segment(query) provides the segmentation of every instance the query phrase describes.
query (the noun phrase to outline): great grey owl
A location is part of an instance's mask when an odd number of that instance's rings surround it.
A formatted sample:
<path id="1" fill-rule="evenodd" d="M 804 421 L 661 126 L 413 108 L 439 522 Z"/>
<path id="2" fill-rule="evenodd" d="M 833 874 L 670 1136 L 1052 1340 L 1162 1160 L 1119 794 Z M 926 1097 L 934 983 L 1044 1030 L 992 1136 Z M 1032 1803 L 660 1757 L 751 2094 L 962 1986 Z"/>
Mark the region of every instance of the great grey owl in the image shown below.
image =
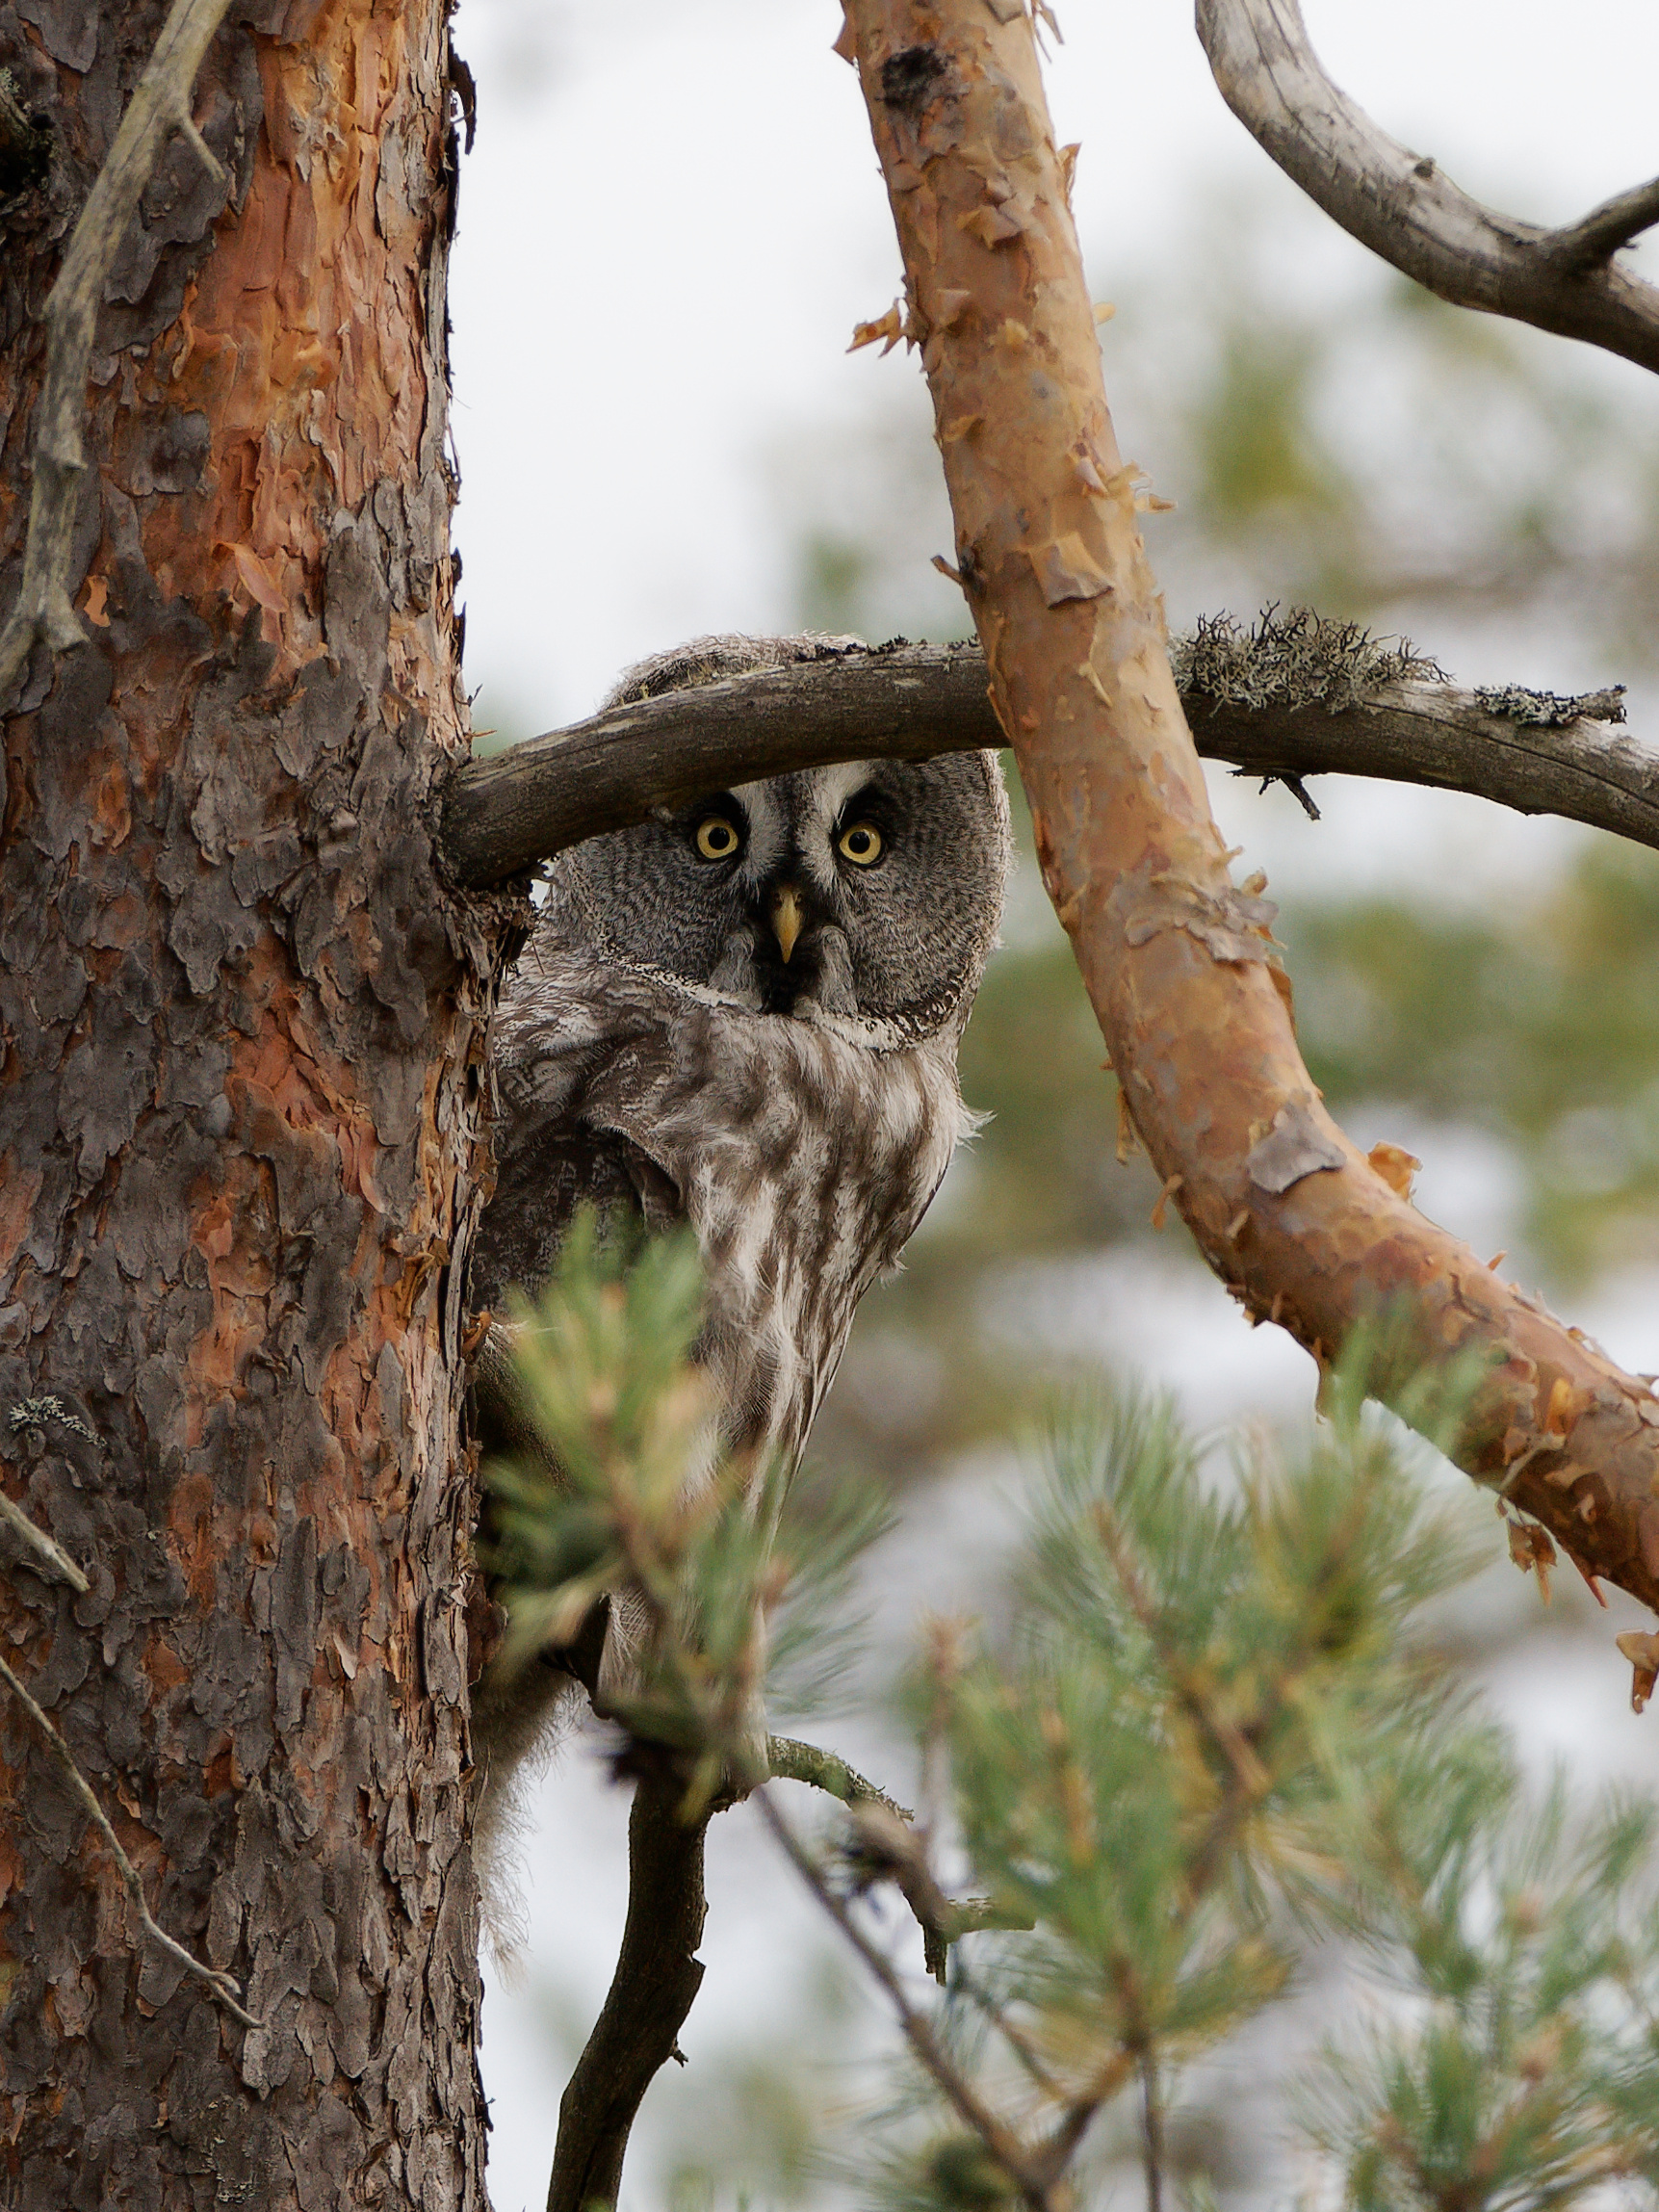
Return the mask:
<path id="1" fill-rule="evenodd" d="M 715 1378 L 726 1445 L 796 1459 L 833 1375 L 860 1297 L 897 1259 L 935 1193 L 968 1120 L 957 1085 L 957 1046 L 997 931 L 1010 852 L 1007 803 L 995 753 L 826 768 L 717 793 L 558 855 L 535 929 L 504 992 L 493 1050 L 504 1116 L 497 1136 L 498 1182 L 473 1255 L 473 1302 L 498 1310 L 510 1286 L 532 1292 L 547 1280 L 577 1207 L 619 1208 L 650 1231 L 689 1220 L 704 1257 L 708 1307 L 697 1356 Z M 474 1702 L 493 1798 L 574 1674 L 599 1696 L 628 1664 L 625 1599 L 590 1637 L 511 1683 L 487 1667 Z M 707 638 L 629 671 L 608 704 L 817 658 L 850 639 Z M 480 1362 L 478 1393 L 485 1444 L 514 1441 L 503 1339 L 495 1330 Z"/>

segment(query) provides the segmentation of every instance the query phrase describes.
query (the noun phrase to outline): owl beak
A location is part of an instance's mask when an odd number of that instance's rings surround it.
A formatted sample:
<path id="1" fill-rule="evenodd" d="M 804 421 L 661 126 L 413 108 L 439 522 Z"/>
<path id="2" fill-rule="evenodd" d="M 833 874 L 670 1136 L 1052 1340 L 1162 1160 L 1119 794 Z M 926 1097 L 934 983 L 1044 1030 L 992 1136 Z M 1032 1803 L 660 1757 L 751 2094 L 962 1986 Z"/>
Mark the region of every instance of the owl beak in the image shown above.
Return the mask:
<path id="1" fill-rule="evenodd" d="M 799 893 L 793 884 L 784 884 L 774 893 L 769 909 L 770 924 L 779 945 L 783 961 L 787 966 L 802 930 L 804 919 Z"/>

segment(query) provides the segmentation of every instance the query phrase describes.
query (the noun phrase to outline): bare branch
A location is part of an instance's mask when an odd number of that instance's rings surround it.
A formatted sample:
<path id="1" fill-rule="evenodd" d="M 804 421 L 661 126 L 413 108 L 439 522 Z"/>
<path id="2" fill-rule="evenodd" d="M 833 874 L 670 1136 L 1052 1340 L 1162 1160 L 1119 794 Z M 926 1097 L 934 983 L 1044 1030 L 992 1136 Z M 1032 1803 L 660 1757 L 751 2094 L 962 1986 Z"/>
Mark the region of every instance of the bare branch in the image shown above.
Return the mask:
<path id="1" fill-rule="evenodd" d="M 72 1791 L 96 1827 L 114 1860 L 124 1887 L 140 1918 L 143 1932 L 186 1972 L 206 1987 L 212 1995 L 241 2023 L 251 2029 L 265 2024 L 243 2007 L 240 1989 L 233 1978 L 199 1962 L 154 1920 L 145 1900 L 141 1878 L 58 1729 L 4 1659 L 0 1657 L 0 1679 L 4 1680 L 26 1710 Z"/>
<path id="2" fill-rule="evenodd" d="M 609 1993 L 562 2096 L 547 2212 L 583 2212 L 590 2204 L 615 2205 L 631 2126 L 650 2081 L 668 2059 L 679 2056 L 677 2038 L 703 1979 L 704 1965 L 695 1956 L 706 1917 L 704 1848 L 711 1809 L 684 1822 L 685 1778 L 664 1759 L 640 1774 L 630 1821 L 630 1891 L 623 1938 Z"/>
<path id="3" fill-rule="evenodd" d="M 91 354 L 104 285 L 165 143 L 175 132 L 185 136 L 204 167 L 229 190 L 230 179 L 193 123 L 189 99 L 197 70 L 226 11 L 227 0 L 175 0 L 80 217 L 43 315 L 50 334 L 45 377 L 38 404 L 31 507 L 18 602 L 0 632 L 0 698 L 8 694 L 38 638 L 59 652 L 85 643 L 87 636 L 73 611 L 68 571 L 73 524 L 85 461 L 81 431 Z"/>
<path id="4" fill-rule="evenodd" d="M 911 1822 L 915 1815 L 836 1755 L 796 1739 L 773 1735 L 766 1738 L 767 1760 L 771 1778 L 797 1782 L 822 1790 L 843 1804 L 874 1803 L 901 1821 Z"/>
<path id="5" fill-rule="evenodd" d="M 477 889 L 501 880 L 586 837 L 642 820 L 657 807 L 682 804 L 704 792 L 801 768 L 874 756 L 918 758 L 1001 742 L 987 700 L 984 664 L 975 647 L 825 648 L 818 661 L 668 693 L 616 708 L 457 769 L 444 793 L 441 836 L 446 861 L 458 881 Z"/>
<path id="6" fill-rule="evenodd" d="M 1540 1444 L 1512 1496 L 1591 1572 L 1659 1606 L 1659 1398 L 1426 1217 L 1327 1114 L 1299 1051 L 1258 887 L 1234 885 L 1167 658 L 1161 601 L 1135 521 L 1135 472 L 1122 461 L 1105 401 L 1096 325 L 1026 14 L 950 0 L 844 0 L 905 265 L 910 309 L 934 403 L 960 569 L 1027 798 L 1043 882 L 1070 938 L 1135 1132 L 1208 1262 L 1253 1317 L 1286 1326 L 1322 1365 L 1383 1314 L 1390 1317 L 1389 1359 L 1375 1371 L 1373 1394 L 1427 1427 L 1438 1425 L 1424 1392 L 1480 1372 L 1445 1449 L 1475 1479 L 1496 1484 Z"/>
<path id="7" fill-rule="evenodd" d="M 1059 2185 L 1095 2115 L 1139 2064 L 1137 2052 L 1126 2048 L 1113 2055 L 1077 2095 L 1069 2095 L 1015 2018 L 967 1975 L 962 1978 L 965 1991 L 1010 2046 L 1043 2095 L 1063 2106 L 1061 2121 L 1047 2140 L 1029 2146 L 988 2105 L 938 2038 L 928 2018 L 912 2004 L 892 1963 L 869 1941 L 823 1870 L 763 1786 L 752 1799 L 786 1855 L 888 1996 L 913 2052 L 943 2095 L 1000 2165 L 1032 2212 L 1044 2212 L 1062 2199 Z M 919 1843 L 906 1835 L 889 1833 L 884 1839 L 888 1858 L 909 1857 L 909 1874 L 891 1862 L 886 1869 L 898 1880 L 924 1934 L 953 1920 L 951 1940 L 976 1927 L 1033 1925 L 1005 1915 L 976 1899 L 954 1905 L 938 1892 Z"/>
<path id="8" fill-rule="evenodd" d="M 620 707 L 458 768 L 444 793 L 440 843 L 456 880 L 475 889 L 501 881 L 567 846 L 727 785 L 854 758 L 917 758 L 1005 742 L 987 697 L 984 660 L 977 646 L 909 646 L 832 653 L 816 663 L 732 679 Z M 1467 792 L 1527 813 L 1553 813 L 1659 848 L 1659 754 L 1608 724 L 1623 719 L 1616 690 L 1567 702 L 1516 690 L 1476 692 L 1415 678 L 1361 685 L 1349 704 L 1292 686 L 1258 686 L 1250 698 L 1187 679 L 1181 693 L 1200 753 L 1251 773 L 1292 783 L 1327 772 L 1376 777 Z"/>
<path id="9" fill-rule="evenodd" d="M 1659 218 L 1659 183 L 1635 188 L 1563 229 L 1542 228 L 1488 209 L 1452 183 L 1431 158 L 1419 157 L 1386 135 L 1326 74 L 1309 41 L 1298 0 L 1196 0 L 1196 27 L 1226 103 L 1281 169 L 1336 222 L 1387 261 L 1450 302 L 1514 318 L 1603 348 L 1651 370 L 1659 370 L 1659 290 L 1613 263 L 1611 255 Z"/>
<path id="10" fill-rule="evenodd" d="M 885 1992 L 915 2056 L 953 2109 L 994 2154 L 1032 2212 L 1049 2212 L 1055 2173 L 1042 2154 L 1033 2154 L 983 2100 L 942 2045 L 925 2015 L 913 2006 L 892 1963 L 868 1939 L 774 1801 L 769 1787 L 761 1787 L 751 1799 L 790 1861 Z"/>

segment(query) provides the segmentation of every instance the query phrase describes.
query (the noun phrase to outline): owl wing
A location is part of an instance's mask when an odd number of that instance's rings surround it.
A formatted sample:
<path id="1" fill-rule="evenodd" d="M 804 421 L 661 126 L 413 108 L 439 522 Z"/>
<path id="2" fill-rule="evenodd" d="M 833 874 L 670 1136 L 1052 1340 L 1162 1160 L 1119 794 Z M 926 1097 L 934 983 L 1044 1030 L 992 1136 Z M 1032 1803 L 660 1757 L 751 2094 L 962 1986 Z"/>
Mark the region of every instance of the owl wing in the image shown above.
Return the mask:
<path id="1" fill-rule="evenodd" d="M 532 1295 L 549 1279 L 578 1209 L 595 1207 L 615 1233 L 658 1232 L 686 1218 L 683 1192 L 663 1160 L 635 1132 L 624 1132 L 607 1106 L 619 1068 L 651 1052 L 664 1026 L 663 995 L 649 982 L 581 958 L 551 959 L 544 953 L 533 968 L 514 976 L 498 1015 L 494 1053 L 502 1114 L 497 1132 L 497 1184 L 476 1239 L 471 1268 L 474 1305 L 497 1307 L 511 1288 Z"/>
<path id="2" fill-rule="evenodd" d="M 498 1314 L 510 1289 L 532 1295 L 549 1280 L 577 1212 L 584 1206 L 598 1209 L 607 1236 L 625 1238 L 669 1227 L 686 1216 L 676 1181 L 645 1146 L 617 1126 L 607 1097 L 619 1065 L 649 1050 L 665 1018 L 660 994 L 580 960 L 551 961 L 543 954 L 514 975 L 499 1011 L 493 1054 L 502 1110 L 497 1132 L 497 1183 L 474 1241 L 471 1282 L 473 1304 L 498 1309 L 474 1361 L 469 1384 L 474 1430 L 484 1455 L 505 1457 L 558 1475 L 519 1380 L 513 1355 L 514 1325 Z M 570 1646 L 541 1653 L 542 1663 L 511 1676 L 482 1662 L 500 1626 L 480 1629 L 475 1722 L 490 1758 L 508 1770 L 535 1739 L 572 1676 L 594 1695 L 612 1604 L 602 1599 Z M 479 1532 L 486 1556 L 496 1536 L 494 1496 L 485 1488 Z"/>

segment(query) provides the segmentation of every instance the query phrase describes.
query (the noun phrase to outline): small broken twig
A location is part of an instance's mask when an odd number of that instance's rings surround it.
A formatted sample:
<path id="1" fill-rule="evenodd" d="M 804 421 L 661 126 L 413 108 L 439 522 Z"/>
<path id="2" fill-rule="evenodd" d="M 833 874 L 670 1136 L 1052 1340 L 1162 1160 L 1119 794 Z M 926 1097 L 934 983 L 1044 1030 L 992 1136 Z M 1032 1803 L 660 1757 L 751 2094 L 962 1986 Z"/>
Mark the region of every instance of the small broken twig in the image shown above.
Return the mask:
<path id="1" fill-rule="evenodd" d="M 1275 770 L 1263 775 L 1259 787 L 1259 794 L 1264 794 L 1275 783 L 1280 784 L 1294 796 L 1309 820 L 1317 822 L 1322 819 L 1321 810 L 1308 792 L 1301 776 L 1293 772 Z M 1254 770 L 1238 769 L 1233 772 L 1238 775 L 1251 774 Z"/>
<path id="2" fill-rule="evenodd" d="M 22 1705 L 80 1804 L 96 1827 L 114 1860 L 124 1887 L 140 1918 L 143 1932 L 186 1972 L 206 1987 L 212 1995 L 242 2024 L 254 2030 L 265 2024 L 245 2008 L 235 1979 L 200 1962 L 159 1925 L 149 1911 L 139 1875 L 90 1784 L 82 1774 L 63 1735 L 5 1660 L 0 1657 L 0 1676 Z"/>
<path id="3" fill-rule="evenodd" d="M 44 1568 L 82 1596 L 91 1589 L 89 1579 L 68 1554 L 12 1499 L 0 1490 L 0 1520 L 36 1557 L 22 1563 Z"/>
<path id="4" fill-rule="evenodd" d="M 165 143 L 175 134 L 184 137 L 207 170 L 229 190 L 229 176 L 202 138 L 190 114 L 190 93 L 202 60 L 226 11 L 228 0 L 175 0 L 74 230 L 43 314 L 49 335 L 46 371 L 38 405 L 31 504 L 19 598 L 0 633 L 0 699 L 7 695 L 38 638 L 59 652 L 83 644 L 87 637 L 72 606 L 68 572 L 74 518 L 85 463 L 82 429 L 91 354 L 104 284 Z"/>

